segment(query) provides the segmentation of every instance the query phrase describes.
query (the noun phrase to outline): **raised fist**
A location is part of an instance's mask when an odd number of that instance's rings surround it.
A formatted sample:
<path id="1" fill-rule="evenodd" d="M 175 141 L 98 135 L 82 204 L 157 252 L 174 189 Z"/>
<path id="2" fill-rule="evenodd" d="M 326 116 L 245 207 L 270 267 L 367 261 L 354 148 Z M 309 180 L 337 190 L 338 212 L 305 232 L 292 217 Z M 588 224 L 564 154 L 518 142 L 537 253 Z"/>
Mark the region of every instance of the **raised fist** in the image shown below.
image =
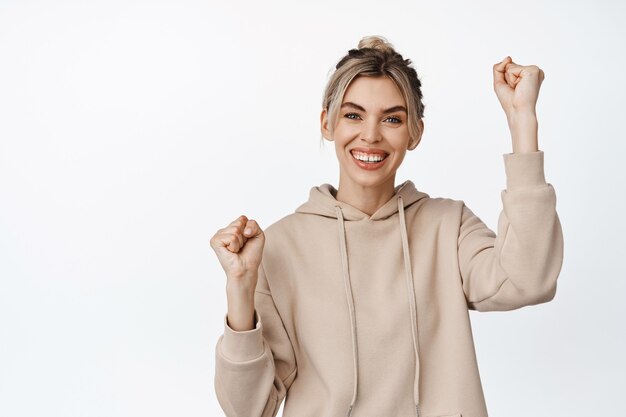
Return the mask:
<path id="1" fill-rule="evenodd" d="M 265 235 L 256 221 L 248 219 L 245 215 L 241 215 L 226 227 L 218 230 L 216 234 L 210 239 L 210 245 L 214 250 L 228 278 L 228 284 L 232 284 L 239 285 L 253 291 L 256 285 L 258 268 L 262 258 L 265 239 Z"/>
<path id="2" fill-rule="evenodd" d="M 543 70 L 535 65 L 524 66 L 514 63 L 511 57 L 507 56 L 504 60 L 493 65 L 494 89 L 497 96 L 508 118 L 517 112 L 526 112 L 535 113 L 535 108 L 539 92 L 540 86 L 545 77 Z"/>

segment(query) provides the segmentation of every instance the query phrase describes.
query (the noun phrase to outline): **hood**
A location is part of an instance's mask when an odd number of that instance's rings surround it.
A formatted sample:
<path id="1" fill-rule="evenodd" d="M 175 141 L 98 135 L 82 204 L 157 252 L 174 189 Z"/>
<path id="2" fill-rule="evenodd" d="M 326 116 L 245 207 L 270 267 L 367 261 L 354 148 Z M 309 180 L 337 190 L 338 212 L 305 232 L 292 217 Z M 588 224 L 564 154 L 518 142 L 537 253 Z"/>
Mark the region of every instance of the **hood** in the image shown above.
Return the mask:
<path id="1" fill-rule="evenodd" d="M 398 197 L 402 197 L 404 208 L 429 195 L 425 193 L 418 191 L 412 181 L 407 180 L 394 188 L 394 196 L 377 210 L 371 216 L 344 202 L 336 200 L 336 195 L 337 191 L 331 184 L 325 183 L 319 186 L 315 186 L 310 189 L 308 201 L 298 207 L 295 211 L 298 213 L 315 214 L 332 218 L 337 218 L 336 205 L 340 208 L 342 212 L 343 219 L 347 221 L 361 220 L 365 219 L 374 220 L 384 220 L 399 212 Z"/>
<path id="2" fill-rule="evenodd" d="M 367 219 L 378 221 L 398 221 L 398 242 L 402 247 L 409 305 L 409 311 L 412 328 L 413 349 L 415 360 L 413 395 L 416 416 L 419 417 L 419 373 L 420 369 L 419 354 L 419 345 L 417 327 L 417 313 L 414 283 L 412 273 L 407 228 L 404 212 L 405 208 L 424 198 L 429 197 L 428 194 L 418 191 L 411 180 L 407 180 L 394 188 L 394 195 L 370 216 L 355 207 L 336 199 L 337 190 L 330 184 L 326 183 L 311 188 L 308 201 L 298 207 L 295 213 L 311 214 L 337 219 L 337 235 L 341 252 L 343 278 L 351 324 L 354 382 L 353 395 L 345 416 L 350 417 L 357 398 L 358 376 L 357 332 L 355 311 L 348 259 L 349 255 L 347 250 L 346 239 L 345 221 L 355 221 Z M 393 218 L 397 212 L 397 218 Z"/>

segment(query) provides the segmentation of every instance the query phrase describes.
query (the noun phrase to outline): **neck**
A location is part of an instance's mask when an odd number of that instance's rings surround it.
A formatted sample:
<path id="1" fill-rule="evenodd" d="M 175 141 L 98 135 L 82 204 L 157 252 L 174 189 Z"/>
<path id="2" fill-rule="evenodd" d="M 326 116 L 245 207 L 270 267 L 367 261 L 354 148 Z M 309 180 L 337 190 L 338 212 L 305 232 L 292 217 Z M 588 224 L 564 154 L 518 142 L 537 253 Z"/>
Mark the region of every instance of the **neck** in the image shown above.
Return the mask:
<path id="1" fill-rule="evenodd" d="M 356 208 L 370 216 L 374 214 L 378 209 L 391 199 L 394 194 L 395 183 L 395 175 L 383 182 L 383 183 L 368 185 L 359 184 L 347 178 L 340 176 L 338 188 L 335 198 L 339 201 L 344 202 Z"/>

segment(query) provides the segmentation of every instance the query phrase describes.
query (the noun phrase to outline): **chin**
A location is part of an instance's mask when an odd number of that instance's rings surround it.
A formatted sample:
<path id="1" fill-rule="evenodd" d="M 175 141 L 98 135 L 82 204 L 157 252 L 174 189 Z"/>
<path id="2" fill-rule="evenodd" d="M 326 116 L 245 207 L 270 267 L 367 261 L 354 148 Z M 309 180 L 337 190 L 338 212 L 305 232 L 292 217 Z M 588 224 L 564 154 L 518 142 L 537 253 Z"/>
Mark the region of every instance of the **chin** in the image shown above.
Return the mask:
<path id="1" fill-rule="evenodd" d="M 349 175 L 348 177 L 351 182 L 356 185 L 363 187 L 375 187 L 380 186 L 386 183 L 391 179 L 395 178 L 395 172 L 391 174 L 387 173 L 365 173 L 365 175 Z"/>

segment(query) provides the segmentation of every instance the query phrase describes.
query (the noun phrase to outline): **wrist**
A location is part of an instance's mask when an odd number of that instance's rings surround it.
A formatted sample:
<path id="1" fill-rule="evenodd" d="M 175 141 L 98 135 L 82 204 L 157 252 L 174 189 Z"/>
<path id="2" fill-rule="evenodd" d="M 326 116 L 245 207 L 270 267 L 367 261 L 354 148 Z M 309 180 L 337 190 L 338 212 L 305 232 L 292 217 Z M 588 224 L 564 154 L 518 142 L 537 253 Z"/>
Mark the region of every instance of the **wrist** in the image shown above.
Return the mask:
<path id="1" fill-rule="evenodd" d="M 227 290 L 239 291 L 250 290 L 253 292 L 255 288 L 254 289 L 253 284 L 255 287 L 258 279 L 258 273 L 256 269 L 254 270 L 248 270 L 247 272 L 237 273 L 226 273 L 227 280 L 226 281 L 226 286 Z"/>
<path id="2" fill-rule="evenodd" d="M 538 149 L 538 123 L 536 115 L 534 111 L 522 111 L 511 114 L 508 118 L 508 123 L 511 135 L 513 151 L 515 153 L 536 152 Z"/>
<path id="3" fill-rule="evenodd" d="M 528 109 L 524 110 L 520 110 L 512 111 L 507 114 L 507 122 L 511 128 L 521 128 L 527 125 L 534 125 L 538 124 L 536 112 L 534 109 Z"/>
<path id="4" fill-rule="evenodd" d="M 227 296 L 236 299 L 253 299 L 254 297 L 255 287 L 253 287 L 247 283 L 228 280 L 226 286 L 226 290 Z"/>
<path id="5" fill-rule="evenodd" d="M 235 331 L 249 330 L 253 328 L 255 324 L 254 319 L 254 312 L 255 308 L 254 297 L 254 291 L 250 292 L 246 290 L 232 289 L 227 289 L 227 324 Z"/>

